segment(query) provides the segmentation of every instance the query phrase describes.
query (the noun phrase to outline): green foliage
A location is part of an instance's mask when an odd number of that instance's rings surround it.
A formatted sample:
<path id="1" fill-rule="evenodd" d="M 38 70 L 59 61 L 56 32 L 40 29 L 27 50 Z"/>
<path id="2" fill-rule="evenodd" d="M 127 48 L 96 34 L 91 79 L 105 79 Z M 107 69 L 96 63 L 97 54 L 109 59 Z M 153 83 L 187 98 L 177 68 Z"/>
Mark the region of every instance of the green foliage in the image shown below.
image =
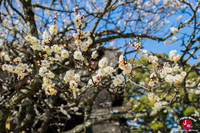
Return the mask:
<path id="1" fill-rule="evenodd" d="M 188 116 L 192 114 L 192 112 L 193 114 L 196 108 L 192 106 L 189 107 L 182 113 L 187 116 Z"/>
<path id="2" fill-rule="evenodd" d="M 164 127 L 163 123 L 162 123 L 158 121 L 154 122 L 153 120 L 150 124 L 150 128 L 153 129 L 159 129 Z"/>

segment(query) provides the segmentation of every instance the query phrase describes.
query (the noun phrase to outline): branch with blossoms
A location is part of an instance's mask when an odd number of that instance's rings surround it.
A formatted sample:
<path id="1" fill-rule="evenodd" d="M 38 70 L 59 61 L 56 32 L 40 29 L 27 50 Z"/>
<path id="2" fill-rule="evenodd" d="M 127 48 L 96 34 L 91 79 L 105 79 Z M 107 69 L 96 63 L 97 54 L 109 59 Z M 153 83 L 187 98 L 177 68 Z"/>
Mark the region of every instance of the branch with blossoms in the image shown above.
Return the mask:
<path id="1" fill-rule="evenodd" d="M 174 2 L 166 1 L 114 1 L 110 0 L 105 2 L 88 1 L 86 7 L 76 3 L 68 4 L 63 1 L 55 1 L 53 0 L 49 6 L 37 2 L 20 0 L 18 6 L 21 8 L 15 8 L 12 1 L 3 1 L 5 8 L 1 14 L 4 20 L 1 25 L 2 29 L 1 33 L 5 33 L 0 36 L 3 40 L 1 56 L 2 63 L 0 72 L 3 76 L 0 77 L 0 120 L 0 132 L 5 132 L 9 131 L 18 132 L 25 131 L 30 132 L 47 132 L 51 129 L 55 129 L 56 132 L 82 132 L 94 125 L 113 120 L 123 123 L 123 118 L 127 121 L 131 119 L 140 125 L 142 130 L 153 131 L 157 128 L 162 129 L 164 133 L 170 131 L 166 127 L 163 122 L 168 115 L 172 114 L 175 121 L 177 120 L 179 115 L 191 115 L 198 116 L 198 112 L 199 102 L 196 94 L 200 94 L 199 87 L 199 63 L 192 65 L 187 62 L 192 58 L 195 59 L 199 58 L 197 54 L 199 47 L 198 43 L 199 41 L 198 32 L 199 28 L 198 19 L 199 2 L 193 5 L 185 1 L 178 1 Z M 142 46 L 145 39 L 150 39 L 169 44 L 182 40 L 182 46 L 185 48 L 181 54 L 177 54 L 177 50 L 171 50 L 168 54 L 154 53 L 150 53 Z M 157 34 L 165 28 L 165 21 L 179 11 L 188 12 L 190 15 L 186 21 L 172 26 L 163 35 Z M 118 48 L 106 48 L 102 46 L 110 41 L 123 38 L 128 38 L 132 40 L 121 47 L 120 48 L 125 48 L 125 52 L 120 52 Z M 178 34 L 182 35 L 181 31 L 189 26 L 194 28 L 191 34 L 185 35 L 178 39 Z M 43 17 L 38 13 L 37 8 L 44 10 L 43 14 L 49 14 L 48 18 Z M 62 9 L 57 9 L 57 2 L 61 4 Z M 134 53 L 132 58 L 127 58 L 127 54 Z M 73 12 L 70 7 L 71 5 L 76 6 Z M 63 14 L 70 17 L 63 20 Z M 16 17 L 20 17 L 19 21 L 15 22 Z M 12 23 L 6 23 L 9 19 Z M 122 110 L 128 106 L 128 110 Z M 9 9 L 6 4 L 10 5 Z"/>

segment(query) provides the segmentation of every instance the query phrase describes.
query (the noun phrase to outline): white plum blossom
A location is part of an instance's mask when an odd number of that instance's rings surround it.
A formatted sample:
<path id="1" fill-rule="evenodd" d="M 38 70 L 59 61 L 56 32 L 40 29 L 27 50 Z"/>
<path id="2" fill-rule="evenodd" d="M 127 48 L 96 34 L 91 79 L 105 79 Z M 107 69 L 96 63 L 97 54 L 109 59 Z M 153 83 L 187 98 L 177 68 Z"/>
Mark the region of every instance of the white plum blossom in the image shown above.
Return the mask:
<path id="1" fill-rule="evenodd" d="M 187 73 L 183 71 L 182 73 L 181 71 L 181 76 L 184 76 L 185 77 Z"/>
<path id="2" fill-rule="evenodd" d="M 180 75 L 178 74 L 174 76 L 174 83 L 181 83 L 183 81 L 183 77 Z"/>
<path id="3" fill-rule="evenodd" d="M 93 59 L 97 59 L 98 55 L 97 51 L 96 50 L 92 52 L 91 58 Z"/>
<path id="4" fill-rule="evenodd" d="M 99 68 L 96 72 L 98 73 L 96 74 L 103 75 L 105 74 L 105 69 L 101 68 Z"/>
<path id="5" fill-rule="evenodd" d="M 51 77 L 51 79 L 55 77 L 55 74 L 50 71 L 47 73 L 47 74 L 50 79 Z"/>
<path id="6" fill-rule="evenodd" d="M 174 56 L 172 60 L 176 63 L 180 58 L 182 56 L 179 54 L 175 56 Z"/>
<path id="7" fill-rule="evenodd" d="M 176 72 L 179 70 L 179 66 L 177 64 L 174 68 L 173 66 L 173 71 Z"/>
<path id="8" fill-rule="evenodd" d="M 31 44 L 34 45 L 39 45 L 40 44 L 40 40 L 33 36 L 31 36 L 30 41 Z"/>
<path id="9" fill-rule="evenodd" d="M 171 61 L 176 54 L 178 52 L 175 50 L 171 50 L 169 53 L 169 58 Z"/>
<path id="10" fill-rule="evenodd" d="M 132 65 L 129 63 L 127 64 L 125 64 L 125 66 L 123 70 L 124 75 L 125 74 L 127 74 L 131 73 L 132 69 Z"/>
<path id="11" fill-rule="evenodd" d="M 151 62 L 155 61 L 156 63 L 158 61 L 158 57 L 156 56 L 151 55 L 148 57 L 148 61 Z"/>
<path id="12" fill-rule="evenodd" d="M 41 66 L 46 67 L 50 67 L 50 64 L 48 60 L 42 60 Z"/>
<path id="13" fill-rule="evenodd" d="M 173 36 L 172 39 L 173 41 L 177 41 L 177 40 L 176 36 Z"/>
<path id="14" fill-rule="evenodd" d="M 64 58 L 68 58 L 69 56 L 69 52 L 66 50 L 62 50 L 61 57 Z"/>
<path id="15" fill-rule="evenodd" d="M 160 98 L 153 93 L 151 91 L 149 94 L 148 92 L 148 97 L 149 101 L 153 102 L 158 101 L 160 101 Z"/>
<path id="16" fill-rule="evenodd" d="M 58 54 L 62 52 L 62 48 L 57 45 L 54 45 L 50 48 L 57 54 Z"/>
<path id="17" fill-rule="evenodd" d="M 167 74 L 165 71 L 162 71 L 160 74 L 161 79 L 162 78 L 165 78 Z"/>
<path id="18" fill-rule="evenodd" d="M 167 73 L 172 73 L 172 68 L 170 67 L 164 67 L 164 71 Z"/>
<path id="19" fill-rule="evenodd" d="M 49 33 L 52 35 L 56 35 L 58 30 L 58 29 L 57 25 L 51 25 L 49 29 Z"/>
<path id="20" fill-rule="evenodd" d="M 165 101 L 159 101 L 155 103 L 154 104 L 155 108 L 159 110 L 164 106 L 166 106 L 168 103 Z"/>
<path id="21" fill-rule="evenodd" d="M 12 61 L 17 62 L 21 62 L 21 58 L 19 57 L 17 57 Z"/>
<path id="22" fill-rule="evenodd" d="M 73 57 L 74 55 L 74 59 L 79 60 L 83 60 L 84 58 L 81 51 L 75 51 Z"/>
<path id="23" fill-rule="evenodd" d="M 26 41 L 30 41 L 32 36 L 31 35 L 27 35 L 25 38 Z"/>
<path id="24" fill-rule="evenodd" d="M 120 75 L 117 75 L 113 80 L 114 87 L 115 86 L 117 86 L 123 83 L 124 81 L 124 76 Z"/>
<path id="25" fill-rule="evenodd" d="M 152 87 L 156 84 L 152 81 L 151 81 L 147 84 L 151 87 Z"/>
<path id="26" fill-rule="evenodd" d="M 47 68 L 45 67 L 40 67 L 39 71 L 39 75 L 42 77 L 44 77 L 46 72 L 47 72 Z"/>
<path id="27" fill-rule="evenodd" d="M 172 84 L 173 82 L 174 76 L 170 74 L 168 74 L 167 76 L 166 74 L 165 81 Z"/>
<path id="28" fill-rule="evenodd" d="M 150 76 L 150 78 L 154 78 L 157 77 L 156 73 L 153 72 Z"/>
<path id="29" fill-rule="evenodd" d="M 173 27 L 171 27 L 170 30 L 172 33 L 173 34 L 177 33 L 178 31 L 178 29 Z"/>
<path id="30" fill-rule="evenodd" d="M 69 84 L 71 89 L 75 89 L 79 86 L 78 85 L 75 81 L 72 80 L 72 82 L 71 80 Z"/>
<path id="31" fill-rule="evenodd" d="M 47 31 L 45 30 L 42 35 L 42 38 L 44 43 L 48 43 L 50 38 L 50 37 Z"/>
<path id="32" fill-rule="evenodd" d="M 10 61 L 11 60 L 9 56 L 7 55 L 6 54 L 4 58 L 6 61 Z"/>
<path id="33" fill-rule="evenodd" d="M 74 76 L 74 80 L 77 82 L 81 81 L 80 80 L 80 75 L 79 74 L 75 74 Z"/>
<path id="34" fill-rule="evenodd" d="M 2 68 L 3 71 L 7 70 L 8 65 L 7 64 L 3 64 L 1 68 Z"/>
<path id="35" fill-rule="evenodd" d="M 77 46 L 78 46 L 82 44 L 82 41 L 80 40 L 75 40 L 76 47 Z"/>
<path id="36" fill-rule="evenodd" d="M 87 47 L 86 43 L 84 43 L 80 46 L 81 50 L 82 51 L 86 52 L 88 49 L 88 45 Z"/>
<path id="37" fill-rule="evenodd" d="M 92 43 L 93 42 L 91 36 L 90 38 L 89 36 L 87 41 L 90 46 Z"/>
<path id="38" fill-rule="evenodd" d="M 79 14 L 75 15 L 75 16 L 73 20 L 73 21 L 78 27 L 81 23 L 81 16 L 82 15 Z"/>
<path id="39" fill-rule="evenodd" d="M 168 40 L 164 41 L 164 44 L 172 44 L 172 41 L 171 40 Z"/>
<path id="40" fill-rule="evenodd" d="M 7 67 L 7 71 L 12 72 L 14 67 L 12 65 L 8 65 Z"/>
<path id="41" fill-rule="evenodd" d="M 72 81 L 70 80 L 74 80 L 74 70 L 70 70 L 68 71 L 67 71 L 64 77 L 64 80 L 66 83 Z"/>
<path id="42" fill-rule="evenodd" d="M 109 75 L 113 73 L 115 71 L 113 67 L 109 66 L 108 66 L 104 68 L 105 73 Z"/>
<path id="43" fill-rule="evenodd" d="M 108 64 L 108 59 L 105 57 L 103 58 L 99 61 L 98 66 L 102 68 L 102 67 L 106 67 Z"/>
<path id="44" fill-rule="evenodd" d="M 125 56 L 121 55 L 119 57 L 119 63 L 123 63 L 124 57 Z"/>

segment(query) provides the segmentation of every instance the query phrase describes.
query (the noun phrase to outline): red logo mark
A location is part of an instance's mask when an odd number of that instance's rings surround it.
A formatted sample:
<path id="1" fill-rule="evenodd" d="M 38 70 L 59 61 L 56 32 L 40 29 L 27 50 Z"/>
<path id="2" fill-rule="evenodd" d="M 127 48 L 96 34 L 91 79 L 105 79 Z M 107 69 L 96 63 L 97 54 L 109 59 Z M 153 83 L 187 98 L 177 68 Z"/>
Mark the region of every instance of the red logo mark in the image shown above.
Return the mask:
<path id="1" fill-rule="evenodd" d="M 185 119 L 182 123 L 183 128 L 188 129 L 190 129 L 192 127 L 192 123 L 191 120 L 187 119 Z"/>

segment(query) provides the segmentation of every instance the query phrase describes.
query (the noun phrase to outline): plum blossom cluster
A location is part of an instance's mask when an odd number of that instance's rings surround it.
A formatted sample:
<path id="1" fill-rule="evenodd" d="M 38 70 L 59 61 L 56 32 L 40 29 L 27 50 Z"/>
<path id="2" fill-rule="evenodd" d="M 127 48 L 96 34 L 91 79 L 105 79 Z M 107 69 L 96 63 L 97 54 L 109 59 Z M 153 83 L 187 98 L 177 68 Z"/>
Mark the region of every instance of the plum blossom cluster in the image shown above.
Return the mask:
<path id="1" fill-rule="evenodd" d="M 42 88 L 43 89 L 44 89 L 46 94 L 49 95 L 55 95 L 56 93 L 56 91 L 54 87 L 55 87 L 55 82 L 54 84 L 52 80 L 55 76 L 55 74 L 49 70 L 48 69 L 49 65 L 42 65 L 44 66 L 40 67 L 39 71 L 39 75 L 44 78 L 41 80 L 43 81 Z"/>
<path id="2" fill-rule="evenodd" d="M 123 74 L 130 74 L 132 70 L 132 65 L 129 63 L 123 60 L 125 59 L 123 55 L 120 55 L 118 63 L 119 63 L 119 68 L 123 70 Z"/>
<path id="3" fill-rule="evenodd" d="M 108 66 L 108 59 L 105 57 L 103 57 L 99 62 L 98 64 L 99 68 L 96 72 L 96 75 L 92 76 L 92 79 L 89 80 L 88 84 L 93 85 L 95 84 L 96 85 L 100 83 L 102 78 L 105 77 L 109 76 L 110 77 L 112 78 L 112 82 L 114 86 L 118 86 L 122 84 L 123 84 L 124 78 L 124 76 L 120 74 L 115 76 L 114 77 L 114 73 L 117 71 L 111 66 Z"/>
<path id="4" fill-rule="evenodd" d="M 47 31 L 44 31 L 42 35 L 42 41 L 41 41 L 35 37 L 33 36 L 28 35 L 24 38 L 32 44 L 31 47 L 34 50 L 43 51 L 41 52 L 45 52 L 47 53 L 43 55 L 46 59 L 48 56 L 48 59 L 50 62 L 55 61 L 60 61 L 65 59 L 69 57 L 69 53 L 68 50 L 67 50 L 62 46 L 58 46 L 60 45 L 54 44 L 54 45 L 50 47 L 51 46 L 47 45 L 49 41 L 50 37 Z M 56 34 L 57 32 L 57 28 L 55 28 L 55 25 L 51 25 L 49 30 L 50 34 Z M 50 57 L 52 54 L 53 52 L 54 54 L 54 56 Z M 54 28 L 51 28 L 52 27 Z M 41 42 L 43 43 L 40 43 Z"/>
<path id="5" fill-rule="evenodd" d="M 75 40 L 75 45 L 77 46 L 77 50 L 75 51 L 73 57 L 74 55 L 74 59 L 78 60 L 82 60 L 83 62 L 84 58 L 82 54 L 82 52 L 86 52 L 87 51 L 89 46 L 91 45 L 93 41 L 92 41 L 91 37 L 82 30 L 81 31 L 81 27 L 83 24 L 84 20 L 84 16 L 82 15 L 79 14 L 81 13 L 77 13 L 77 15 L 76 13 L 73 21 L 76 25 L 78 29 L 77 28 L 77 33 L 74 33 L 73 36 Z M 82 39 L 85 41 L 80 40 Z"/>
<path id="6" fill-rule="evenodd" d="M 145 54 L 147 53 L 147 50 L 143 49 L 142 51 L 141 47 L 142 49 L 142 42 L 134 42 L 133 44 L 133 41 L 130 41 L 129 44 L 134 47 L 135 47 L 135 50 L 140 53 L 144 55 Z M 141 38 L 139 37 L 136 38 L 139 40 L 141 40 Z"/>
<path id="7" fill-rule="evenodd" d="M 175 63 L 180 59 L 181 55 L 179 54 L 176 55 L 177 51 L 175 50 L 171 50 L 169 53 L 169 58 L 170 60 L 175 62 Z"/>
<path id="8" fill-rule="evenodd" d="M 109 66 L 108 65 L 108 59 L 105 57 L 103 57 L 98 63 L 99 68 L 96 72 L 96 75 L 92 76 L 92 79 L 89 80 L 88 84 L 91 84 L 89 85 L 94 84 L 98 84 L 100 82 L 101 78 L 107 75 L 113 75 L 111 74 L 115 71 L 113 67 Z"/>
<path id="9" fill-rule="evenodd" d="M 30 48 L 31 47 L 34 50 L 40 51 L 46 53 L 46 54 L 41 55 L 41 53 L 40 52 L 40 56 L 43 56 L 44 59 L 40 61 L 37 61 L 38 65 L 39 67 L 40 65 L 39 74 L 43 79 L 42 89 L 44 89 L 46 94 L 49 95 L 53 95 L 57 93 L 55 89 L 55 83 L 52 81 L 55 76 L 55 74 L 49 70 L 48 69 L 53 62 L 57 61 L 61 61 L 67 58 L 69 58 L 69 52 L 62 46 L 55 44 L 54 45 L 50 47 L 48 44 L 50 40 L 52 35 L 56 35 L 58 30 L 57 26 L 55 25 L 51 25 L 49 29 L 49 33 L 46 31 L 43 32 L 42 36 L 42 40 L 40 40 L 33 36 L 28 35 L 25 37 L 26 41 L 30 42 L 31 44 Z M 50 32 L 50 36 L 49 34 Z"/>
<path id="10" fill-rule="evenodd" d="M 25 40 L 31 43 L 31 46 L 30 47 L 34 50 L 36 50 L 41 51 L 43 47 L 43 45 L 41 45 L 40 40 L 37 38 L 33 36 L 29 35 L 28 34 L 25 38 Z"/>
<path id="11" fill-rule="evenodd" d="M 68 70 L 65 75 L 64 78 L 65 83 L 69 83 L 69 88 L 74 90 L 78 87 L 78 83 L 76 83 L 80 81 L 80 76 L 77 72 L 75 75 L 74 70 Z"/>
<path id="12" fill-rule="evenodd" d="M 164 106 L 168 104 L 168 102 L 164 101 L 160 101 L 160 98 L 153 93 L 151 91 L 149 94 L 148 92 L 148 97 L 149 101 L 153 102 L 154 104 L 154 108 L 158 110 L 159 110 Z"/>
<path id="13" fill-rule="evenodd" d="M 149 62 L 152 63 L 153 66 L 156 67 L 157 67 L 159 63 L 158 62 L 158 57 L 157 56 L 149 55 L 150 56 L 146 55 L 145 55 Z"/>
<path id="14" fill-rule="evenodd" d="M 25 64 L 21 62 L 21 58 L 19 57 L 17 57 L 13 60 L 12 61 L 8 55 L 5 55 L 5 60 L 10 62 L 12 64 L 4 64 L 2 65 L 2 69 L 3 71 L 7 71 L 11 73 L 17 74 L 18 76 L 18 80 L 22 80 L 25 76 L 32 72 L 32 66 L 25 63 Z"/>
<path id="15" fill-rule="evenodd" d="M 160 100 L 160 98 L 153 93 L 151 92 L 147 94 L 149 101 L 153 102 L 154 104 L 155 102 Z"/>
<path id="16" fill-rule="evenodd" d="M 159 101 L 155 103 L 154 102 L 154 107 L 158 110 L 159 110 L 163 107 L 169 104 L 167 103 L 169 102 L 163 101 Z"/>
<path id="17" fill-rule="evenodd" d="M 171 50 L 169 53 L 169 57 L 170 61 L 174 62 L 170 65 L 170 63 L 169 62 L 165 62 L 163 66 L 158 72 L 156 75 L 156 73 L 152 73 L 150 76 L 149 86 L 153 87 L 154 85 L 155 87 L 158 77 L 158 73 L 160 77 L 160 78 L 164 80 L 166 82 L 172 84 L 180 84 L 182 82 L 186 75 L 186 72 L 182 71 L 181 70 L 178 64 L 177 63 L 177 62 L 180 58 L 180 54 L 176 55 L 177 51 L 175 50 Z M 152 55 L 148 56 L 148 61 L 152 63 L 153 66 L 157 67 L 158 65 L 158 60 L 157 56 L 153 56 Z"/>
<path id="18" fill-rule="evenodd" d="M 90 36 L 89 38 L 88 36 L 87 41 L 81 42 L 80 43 L 77 47 L 77 49 L 74 53 L 73 55 L 74 59 L 78 60 L 83 61 L 84 59 L 82 52 L 86 52 L 87 51 L 89 46 L 92 44 L 92 40 Z M 79 41 L 81 41 L 80 39 Z"/>
<path id="19" fill-rule="evenodd" d="M 42 35 L 42 41 L 39 41 L 41 40 L 33 36 L 29 35 L 28 34 L 25 38 L 25 40 L 31 43 L 33 45 L 29 46 L 34 50 L 36 50 L 40 51 L 44 50 L 44 46 L 47 42 L 48 44 L 50 40 L 52 35 L 56 35 L 58 30 L 58 27 L 55 25 L 51 25 L 49 29 L 49 33 L 45 30 Z M 49 34 L 50 32 L 50 36 Z"/>
<path id="20" fill-rule="evenodd" d="M 186 75 L 186 72 L 183 71 L 181 72 L 180 68 L 176 62 L 180 59 L 180 55 L 178 55 L 180 54 L 176 55 L 177 51 L 175 50 L 171 50 L 169 53 L 169 59 L 175 63 L 173 66 L 170 66 L 170 64 L 168 62 L 164 63 L 163 69 L 161 69 L 160 77 L 163 79 L 165 79 L 165 81 L 171 84 L 174 83 L 174 84 L 178 84 L 182 82 Z"/>

